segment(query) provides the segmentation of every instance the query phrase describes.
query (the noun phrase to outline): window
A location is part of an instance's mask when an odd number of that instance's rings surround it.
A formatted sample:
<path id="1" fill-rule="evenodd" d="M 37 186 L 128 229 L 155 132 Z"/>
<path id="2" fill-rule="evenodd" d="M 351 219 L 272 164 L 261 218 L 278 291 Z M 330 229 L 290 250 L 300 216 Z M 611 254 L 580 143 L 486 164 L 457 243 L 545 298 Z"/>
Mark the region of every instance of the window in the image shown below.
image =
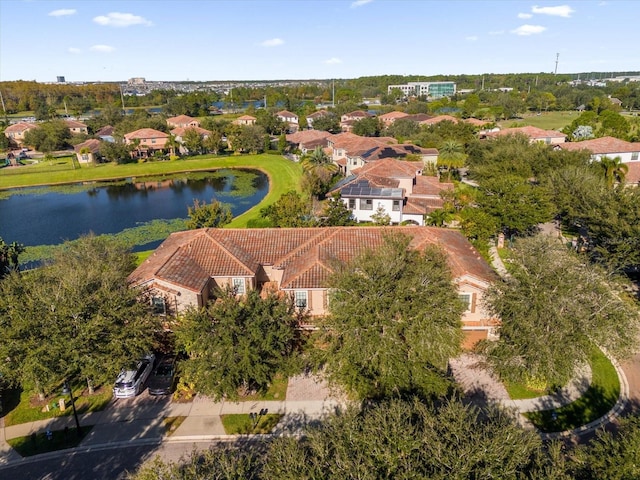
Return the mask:
<path id="1" fill-rule="evenodd" d="M 235 293 L 241 295 L 245 294 L 245 282 L 243 278 L 233 278 L 232 282 Z"/>
<path id="2" fill-rule="evenodd" d="M 302 309 L 307 307 L 307 292 L 305 291 L 295 291 L 294 294 L 294 298 L 295 306 Z"/>
<path id="3" fill-rule="evenodd" d="M 394 200 L 393 203 L 392 210 L 395 211 L 400 211 L 400 201 L 398 200 Z"/>
<path id="4" fill-rule="evenodd" d="M 82 154 L 82 160 L 85 161 L 89 161 L 89 155 L 85 153 L 86 154 Z"/>
<path id="5" fill-rule="evenodd" d="M 373 208 L 373 203 L 371 199 L 361 199 L 360 202 L 360 210 L 372 210 Z"/>
<path id="6" fill-rule="evenodd" d="M 639 152 L 632 152 L 631 157 L 631 161 L 637 161 L 639 158 Z"/>
<path id="7" fill-rule="evenodd" d="M 356 203 L 355 199 L 349 199 L 348 202 L 348 208 L 352 210 L 354 210 L 356 207 Z"/>
<path id="8" fill-rule="evenodd" d="M 471 310 L 471 306 L 472 294 L 468 293 L 464 293 L 459 295 L 460 300 L 464 305 L 467 312 Z"/>
<path id="9" fill-rule="evenodd" d="M 156 314 L 166 314 L 166 308 L 165 299 L 162 297 L 152 297 L 152 302 L 153 312 Z"/>

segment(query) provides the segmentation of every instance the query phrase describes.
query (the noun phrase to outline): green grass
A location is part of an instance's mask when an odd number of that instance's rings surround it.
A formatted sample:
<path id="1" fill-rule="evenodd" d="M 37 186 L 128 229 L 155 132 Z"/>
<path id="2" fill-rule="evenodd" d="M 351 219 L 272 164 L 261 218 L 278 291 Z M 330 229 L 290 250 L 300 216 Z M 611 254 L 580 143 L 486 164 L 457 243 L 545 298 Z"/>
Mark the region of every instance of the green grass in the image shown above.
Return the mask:
<path id="1" fill-rule="evenodd" d="M 517 400 L 522 399 L 527 399 L 536 398 L 547 394 L 548 392 L 543 391 L 536 389 L 531 388 L 525 385 L 517 383 L 511 383 L 505 382 L 505 387 L 511 399 Z"/>
<path id="2" fill-rule="evenodd" d="M 56 395 L 48 398 L 44 401 L 38 401 L 36 396 L 31 392 L 14 390 L 9 390 L 4 393 L 7 397 L 5 405 L 7 409 L 7 413 L 5 417 L 5 425 L 9 426 L 57 417 L 72 415 L 72 408 L 70 403 L 69 396 Z M 74 385 L 74 395 L 76 407 L 79 414 L 83 413 L 99 411 L 105 408 L 112 398 L 112 391 L 107 388 L 102 388 L 92 395 L 80 395 L 84 386 L 78 388 Z M 63 413 L 57 405 L 60 398 L 65 398 L 66 407 Z M 46 410 L 46 405 L 50 407 Z"/>
<path id="3" fill-rule="evenodd" d="M 241 401 L 272 401 L 285 400 L 288 383 L 288 378 L 283 376 L 284 375 L 277 374 L 269 387 L 265 392 L 246 396 L 242 396 Z"/>
<path id="4" fill-rule="evenodd" d="M 532 113 L 526 113 L 522 119 L 511 119 L 499 122 L 499 125 L 503 128 L 510 128 L 516 126 L 520 127 L 521 126 L 531 125 L 546 130 L 560 130 L 571 123 L 579 114 L 578 112 L 570 111 L 563 111 L 557 112 L 543 112 L 539 115 Z"/>
<path id="5" fill-rule="evenodd" d="M 136 265 L 138 266 L 144 262 L 147 258 L 153 254 L 154 250 L 148 250 L 146 251 L 141 252 L 137 252 L 134 254 L 136 257 Z"/>
<path id="6" fill-rule="evenodd" d="M 28 436 L 12 438 L 6 441 L 23 457 L 26 457 L 64 449 L 77 447 L 85 436 L 91 431 L 92 426 L 84 426 L 80 428 L 82 433 L 80 437 L 76 434 L 76 428 L 71 428 L 67 430 L 52 431 L 51 439 L 46 438 L 46 432 L 42 432 Z"/>
<path id="7" fill-rule="evenodd" d="M 165 427 L 167 436 L 172 435 L 184 421 L 186 418 L 186 416 L 176 416 L 172 417 L 165 417 L 163 420 L 163 424 Z"/>
<path id="8" fill-rule="evenodd" d="M 267 414 L 260 417 L 256 426 L 254 426 L 254 422 L 248 414 L 230 414 L 221 416 L 222 423 L 226 433 L 229 435 L 246 434 L 266 434 L 271 432 L 283 416 L 282 414 Z"/>
<path id="9" fill-rule="evenodd" d="M 226 227 L 235 228 L 244 228 L 250 220 L 259 218 L 261 209 L 277 201 L 283 193 L 293 190 L 299 191 L 302 172 L 301 166 L 278 155 L 263 154 L 258 155 L 220 156 L 208 155 L 188 158 L 175 161 L 138 163 L 119 165 L 113 163 L 93 165 L 82 165 L 73 169 L 69 159 L 55 159 L 52 166 L 45 162 L 39 164 L 12 169 L 0 169 L 0 189 L 105 180 L 162 175 L 194 171 L 204 171 L 225 168 L 246 168 L 262 170 L 269 178 L 270 188 L 262 202 L 236 218 Z"/>
<path id="10" fill-rule="evenodd" d="M 620 393 L 620 385 L 616 370 L 607 357 L 598 349 L 594 347 L 590 355 L 590 363 L 592 371 L 592 380 L 591 385 L 585 394 L 575 401 L 559 409 L 534 412 L 524 414 L 536 427 L 545 432 L 556 432 L 574 429 L 591 422 L 603 416 L 615 405 Z"/>

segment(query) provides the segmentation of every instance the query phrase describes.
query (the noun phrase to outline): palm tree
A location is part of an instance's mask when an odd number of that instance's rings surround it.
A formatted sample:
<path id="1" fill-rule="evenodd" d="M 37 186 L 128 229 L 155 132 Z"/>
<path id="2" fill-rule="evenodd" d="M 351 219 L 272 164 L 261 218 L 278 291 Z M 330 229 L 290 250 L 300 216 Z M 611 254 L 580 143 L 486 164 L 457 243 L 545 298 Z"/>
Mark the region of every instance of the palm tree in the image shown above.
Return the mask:
<path id="1" fill-rule="evenodd" d="M 438 158 L 437 163 L 438 167 L 442 167 L 447 173 L 447 177 L 450 178 L 451 169 L 457 169 L 463 167 L 467 156 L 464 150 L 464 145 L 455 140 L 445 140 L 438 149 Z"/>
<path id="2" fill-rule="evenodd" d="M 624 184 L 628 170 L 628 165 L 622 162 L 620 157 L 611 158 L 606 156 L 601 158 L 600 163 L 601 168 L 608 186 L 612 187 L 615 183 Z"/>

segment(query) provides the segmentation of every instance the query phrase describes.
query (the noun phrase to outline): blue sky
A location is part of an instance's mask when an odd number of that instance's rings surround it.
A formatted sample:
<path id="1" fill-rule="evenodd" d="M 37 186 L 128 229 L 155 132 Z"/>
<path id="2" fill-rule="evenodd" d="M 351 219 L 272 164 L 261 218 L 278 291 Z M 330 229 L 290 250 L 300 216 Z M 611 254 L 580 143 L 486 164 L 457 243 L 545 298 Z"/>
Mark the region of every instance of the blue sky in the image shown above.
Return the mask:
<path id="1" fill-rule="evenodd" d="M 560 54 L 558 73 L 627 71 L 640 70 L 640 43 L 637 29 L 640 1 L 534 1 L 327 0 L 317 1 L 295 0 L 183 0 L 78 1 L 70 0 L 0 0 L 0 81 L 24 79 L 50 83 L 60 74 L 70 81 L 117 81 L 139 76 L 151 80 L 255 80 L 329 78 L 351 78 L 370 75 L 399 74 L 435 75 L 554 71 L 557 52 Z"/>

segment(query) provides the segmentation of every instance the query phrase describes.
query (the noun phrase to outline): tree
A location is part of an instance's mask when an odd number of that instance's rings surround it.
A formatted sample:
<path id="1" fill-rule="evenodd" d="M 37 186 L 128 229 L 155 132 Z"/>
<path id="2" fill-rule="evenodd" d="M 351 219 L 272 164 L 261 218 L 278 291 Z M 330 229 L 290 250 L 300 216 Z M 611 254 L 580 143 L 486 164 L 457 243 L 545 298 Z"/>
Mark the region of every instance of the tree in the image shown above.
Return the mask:
<path id="1" fill-rule="evenodd" d="M 433 211 L 426 215 L 425 220 L 427 225 L 433 226 L 442 227 L 451 219 L 451 213 L 446 210 L 441 208 L 442 209 L 437 209 Z"/>
<path id="2" fill-rule="evenodd" d="M 83 377 L 90 386 L 111 383 L 121 368 L 151 349 L 154 333 L 161 328 L 156 318 L 150 315 L 148 304 L 139 300 L 139 294 L 145 299 L 145 293 L 129 287 L 127 276 L 135 266 L 133 256 L 113 240 L 102 237 L 88 236 L 67 244 L 55 256 L 52 263 L 24 275 L 11 274 L 0 283 L 0 335 L 4 339 L 0 344 L 0 375 L 10 381 L 43 394 L 55 388 L 66 377 Z"/>
<path id="3" fill-rule="evenodd" d="M 368 117 L 354 122 L 352 132 L 357 135 L 368 137 L 379 137 L 382 129 L 382 125 L 379 119 L 372 117 Z"/>
<path id="4" fill-rule="evenodd" d="M 447 178 L 450 178 L 451 173 L 451 169 L 457 169 L 463 167 L 467 156 L 464 149 L 464 145 L 454 140 L 446 140 L 438 147 L 438 154 L 437 165 L 445 170 L 447 174 Z"/>
<path id="5" fill-rule="evenodd" d="M 408 237 L 390 234 L 376 250 L 367 250 L 350 262 L 336 265 L 335 270 L 328 283 L 330 290 L 330 314 L 322 323 L 326 348 L 325 355 L 329 378 L 361 398 L 368 398 L 415 392 L 426 396 L 445 391 L 447 384 L 444 374 L 448 359 L 459 352 L 462 335 L 460 322 L 463 306 L 459 299 L 443 253 L 434 247 L 420 252 L 409 248 Z"/>
<path id="6" fill-rule="evenodd" d="M 19 255 L 25 252 L 25 248 L 23 244 L 15 242 L 8 244 L 0 236 L 0 280 L 6 275 L 13 271 L 19 271 Z"/>
<path id="7" fill-rule="evenodd" d="M 618 359 L 635 350 L 640 325 L 638 309 L 619 285 L 613 281 L 597 266 L 585 263 L 577 254 L 571 252 L 559 241 L 543 234 L 533 237 L 518 239 L 511 255 L 509 278 L 492 286 L 487 293 L 487 304 L 492 314 L 501 319 L 499 341 L 486 343 L 489 361 L 502 378 L 510 380 L 541 383 L 549 387 L 564 385 L 572 376 L 576 367 L 585 362 L 593 343 L 605 348 Z"/>
<path id="8" fill-rule="evenodd" d="M 294 191 L 290 191 L 282 195 L 278 201 L 261 210 L 261 217 L 268 219 L 272 226 L 277 227 L 298 227 L 313 226 L 313 221 L 310 202 Z"/>
<path id="9" fill-rule="evenodd" d="M 198 154 L 202 153 L 203 147 L 203 139 L 200 133 L 194 128 L 188 128 L 184 134 L 183 141 L 184 145 L 191 155 Z"/>
<path id="10" fill-rule="evenodd" d="M 100 155 L 110 162 L 115 162 L 119 164 L 134 162 L 134 160 L 131 155 L 131 151 L 125 143 L 117 139 L 115 142 L 101 142 L 99 148 Z"/>
<path id="11" fill-rule="evenodd" d="M 244 393 L 252 391 L 264 391 L 277 373 L 286 370 L 300 342 L 298 325 L 305 312 L 298 312 L 292 298 L 271 293 L 262 298 L 258 290 L 250 290 L 245 294 L 235 289 L 218 290 L 216 299 L 203 309 L 197 310 L 192 308 L 185 313 L 176 329 L 176 342 L 190 358 L 182 364 L 182 377 L 184 382 L 193 382 L 199 392 L 219 398 L 237 398 L 240 390 Z"/>
<path id="12" fill-rule="evenodd" d="M 278 138 L 278 152 L 282 154 L 286 152 L 288 145 L 288 143 L 286 139 L 286 135 L 285 133 L 281 133 Z"/>
<path id="13" fill-rule="evenodd" d="M 211 131 L 211 133 L 206 136 L 203 141 L 203 148 L 207 151 L 217 155 L 222 148 L 222 134 L 218 131 Z"/>
<path id="14" fill-rule="evenodd" d="M 599 164 L 603 172 L 606 183 L 609 187 L 613 187 L 614 184 L 624 184 L 628 170 L 628 165 L 623 163 L 620 157 L 611 158 L 606 156 L 601 158 Z"/>
<path id="15" fill-rule="evenodd" d="M 321 224 L 323 226 L 345 226 L 354 225 L 355 221 L 352 212 L 346 204 L 338 196 L 333 198 L 328 199 L 323 212 Z"/>
<path id="16" fill-rule="evenodd" d="M 337 133 L 341 130 L 339 118 L 335 113 L 330 112 L 326 115 L 324 115 L 314 120 L 313 125 L 313 129 L 318 130 L 327 131 L 331 133 Z"/>
<path id="17" fill-rule="evenodd" d="M 197 199 L 194 199 L 193 207 L 188 207 L 188 212 L 189 220 L 186 226 L 189 229 L 207 228 L 208 227 L 219 228 L 229 223 L 233 217 L 229 206 L 214 199 L 210 204 L 202 203 Z"/>
<path id="18" fill-rule="evenodd" d="M 40 123 L 38 127 L 31 129 L 25 133 L 25 144 L 32 146 L 36 150 L 43 152 L 50 152 L 63 149 L 67 147 L 68 141 L 71 137 L 70 131 L 66 124 L 60 120 Z"/>
<path id="19" fill-rule="evenodd" d="M 375 225 L 379 226 L 383 226 L 391 224 L 391 218 L 389 214 L 385 210 L 384 206 L 379 205 L 376 210 L 371 216 L 371 219 Z"/>
<path id="20" fill-rule="evenodd" d="M 481 194 L 478 199 L 479 207 L 488 214 L 493 217 L 499 228 L 509 235 L 516 233 L 525 233 L 540 223 L 544 223 L 552 218 L 552 208 L 548 193 L 545 188 L 512 175 L 500 177 L 484 181 L 481 186 Z"/>
<path id="21" fill-rule="evenodd" d="M 300 163 L 304 170 L 303 183 L 303 189 L 311 195 L 322 196 L 327 193 L 331 186 L 335 177 L 339 172 L 339 168 L 324 151 L 319 145 L 311 152 L 305 155 L 301 158 Z"/>

